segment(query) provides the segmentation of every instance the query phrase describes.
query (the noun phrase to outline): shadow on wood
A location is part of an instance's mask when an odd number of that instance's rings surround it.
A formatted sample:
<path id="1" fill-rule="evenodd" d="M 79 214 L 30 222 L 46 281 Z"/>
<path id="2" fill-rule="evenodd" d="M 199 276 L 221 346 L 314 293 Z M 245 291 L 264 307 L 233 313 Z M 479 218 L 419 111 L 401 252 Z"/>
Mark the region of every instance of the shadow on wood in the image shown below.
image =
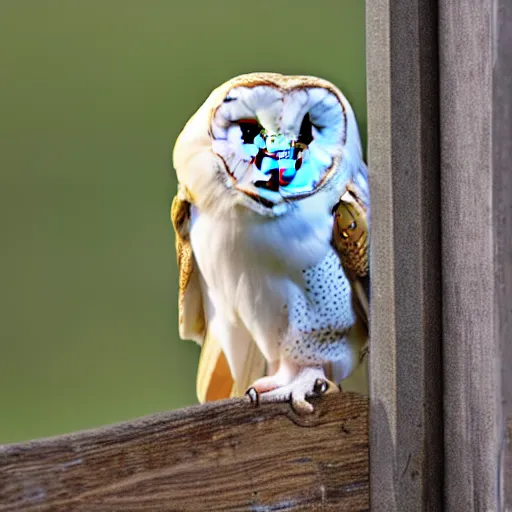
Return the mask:
<path id="1" fill-rule="evenodd" d="M 282 510 L 318 510 L 355 511 L 368 509 L 368 400 L 351 392 L 327 396 L 317 403 L 315 413 L 306 417 L 297 417 L 288 404 L 266 405 L 255 408 L 243 399 L 222 401 L 152 416 L 99 429 L 19 444 L 0 446 L 0 511 L 65 510 L 93 511 L 132 510 L 222 511 L 243 510 L 258 512 Z"/>

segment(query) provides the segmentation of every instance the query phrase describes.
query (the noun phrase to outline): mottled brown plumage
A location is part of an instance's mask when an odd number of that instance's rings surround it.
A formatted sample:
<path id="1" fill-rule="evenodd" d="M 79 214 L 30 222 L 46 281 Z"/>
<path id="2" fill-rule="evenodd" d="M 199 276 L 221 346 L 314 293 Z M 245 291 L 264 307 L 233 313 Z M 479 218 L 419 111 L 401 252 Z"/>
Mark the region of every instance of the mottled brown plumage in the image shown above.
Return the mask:
<path id="1" fill-rule="evenodd" d="M 342 197 L 334 209 L 335 220 L 333 230 L 333 242 L 339 254 L 345 269 L 351 273 L 358 277 L 367 277 L 369 269 L 369 240 L 367 216 L 365 207 L 354 191 L 348 190 Z"/>
<path id="2" fill-rule="evenodd" d="M 171 220 L 176 233 L 175 242 L 179 275 L 179 323 L 183 322 L 184 297 L 194 266 L 192 249 L 190 244 L 189 233 L 190 203 L 177 195 L 174 197 L 171 208 Z"/>
<path id="3" fill-rule="evenodd" d="M 173 199 L 170 214 L 175 233 L 175 244 L 179 275 L 178 312 L 180 331 L 184 328 L 185 320 L 187 291 L 189 284 L 193 278 L 195 272 L 197 280 L 197 270 L 190 241 L 190 203 L 180 189 L 177 194 Z M 195 290 L 194 297 L 192 300 L 196 302 L 189 309 L 195 311 L 193 323 L 195 324 L 195 330 L 198 335 L 202 337 L 205 332 L 205 318 L 201 295 Z"/>

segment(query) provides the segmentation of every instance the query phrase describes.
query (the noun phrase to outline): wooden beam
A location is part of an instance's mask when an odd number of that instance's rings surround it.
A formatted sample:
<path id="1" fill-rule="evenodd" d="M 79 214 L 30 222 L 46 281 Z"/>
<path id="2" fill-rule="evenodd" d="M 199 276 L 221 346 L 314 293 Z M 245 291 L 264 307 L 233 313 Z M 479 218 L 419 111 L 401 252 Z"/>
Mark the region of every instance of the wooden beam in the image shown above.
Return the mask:
<path id="1" fill-rule="evenodd" d="M 440 230 L 439 208 L 438 66 L 437 51 L 437 2 L 433 0 L 367 0 L 367 35 L 369 158 L 371 205 L 371 279 L 370 426 L 371 502 L 372 510 L 441 510 L 443 473 L 442 426 L 441 316 Z"/>
<path id="2" fill-rule="evenodd" d="M 116 510 L 131 511 L 149 510 L 212 511 L 240 510 L 257 512 L 298 509 L 303 510 L 343 511 L 368 510 L 368 470 L 367 399 L 351 392 L 323 397 L 318 403 L 314 415 L 299 417 L 285 404 L 254 407 L 242 399 L 217 402 L 153 416 L 100 429 L 21 444 L 0 446 L 0 511 L 112 511 Z"/>
<path id="3" fill-rule="evenodd" d="M 512 412 L 512 237 L 512 5 L 509 0 L 453 0 L 440 3 L 440 58 L 443 250 L 443 298 L 445 401 L 445 490 L 447 510 L 509 510 L 512 506 L 511 435 L 507 424 Z"/>
<path id="4" fill-rule="evenodd" d="M 499 404 L 502 408 L 499 413 L 500 429 L 500 450 L 498 462 L 500 464 L 499 499 L 502 510 L 512 510 L 512 3 L 508 0 L 494 0 L 493 25 L 493 102 L 492 109 L 493 126 L 492 130 L 493 144 L 493 205 L 495 289 L 495 334 L 497 338 L 499 363 L 501 372 L 501 399 Z"/>

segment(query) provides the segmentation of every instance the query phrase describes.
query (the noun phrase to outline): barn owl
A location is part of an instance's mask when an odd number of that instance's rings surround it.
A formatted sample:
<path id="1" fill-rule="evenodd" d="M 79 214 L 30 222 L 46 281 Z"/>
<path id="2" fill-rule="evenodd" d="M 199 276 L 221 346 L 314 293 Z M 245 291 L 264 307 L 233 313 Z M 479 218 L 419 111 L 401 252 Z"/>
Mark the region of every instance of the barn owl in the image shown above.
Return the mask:
<path id="1" fill-rule="evenodd" d="M 343 388 L 365 389 L 365 375 L 350 381 L 366 353 L 368 304 L 364 282 L 368 269 L 368 228 L 369 206 L 367 173 L 354 112 L 344 95 L 329 81 L 309 76 L 288 76 L 272 73 L 253 73 L 235 77 L 214 90 L 185 126 L 174 145 L 173 162 L 178 178 L 178 191 L 171 208 L 179 270 L 179 336 L 202 344 L 197 383 L 200 402 L 246 393 L 253 403 L 289 402 L 299 414 L 313 411 L 309 397 L 339 391 L 338 382 L 343 381 Z"/>

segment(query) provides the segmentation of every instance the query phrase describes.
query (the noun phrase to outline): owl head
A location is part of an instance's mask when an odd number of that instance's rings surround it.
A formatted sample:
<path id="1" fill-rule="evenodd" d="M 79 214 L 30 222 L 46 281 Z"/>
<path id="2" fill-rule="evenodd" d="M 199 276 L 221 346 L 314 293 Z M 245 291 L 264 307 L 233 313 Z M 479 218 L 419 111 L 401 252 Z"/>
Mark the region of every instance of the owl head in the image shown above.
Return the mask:
<path id="1" fill-rule="evenodd" d="M 326 195 L 326 203 L 335 202 L 362 162 L 361 143 L 353 110 L 343 94 L 329 81 L 309 76 L 288 76 L 272 73 L 252 73 L 235 77 L 214 90 L 185 126 L 174 147 L 173 161 L 181 187 L 189 198 L 199 209 L 222 215 L 235 208 L 240 207 L 264 216 L 280 216 L 302 201 L 318 194 Z"/>

